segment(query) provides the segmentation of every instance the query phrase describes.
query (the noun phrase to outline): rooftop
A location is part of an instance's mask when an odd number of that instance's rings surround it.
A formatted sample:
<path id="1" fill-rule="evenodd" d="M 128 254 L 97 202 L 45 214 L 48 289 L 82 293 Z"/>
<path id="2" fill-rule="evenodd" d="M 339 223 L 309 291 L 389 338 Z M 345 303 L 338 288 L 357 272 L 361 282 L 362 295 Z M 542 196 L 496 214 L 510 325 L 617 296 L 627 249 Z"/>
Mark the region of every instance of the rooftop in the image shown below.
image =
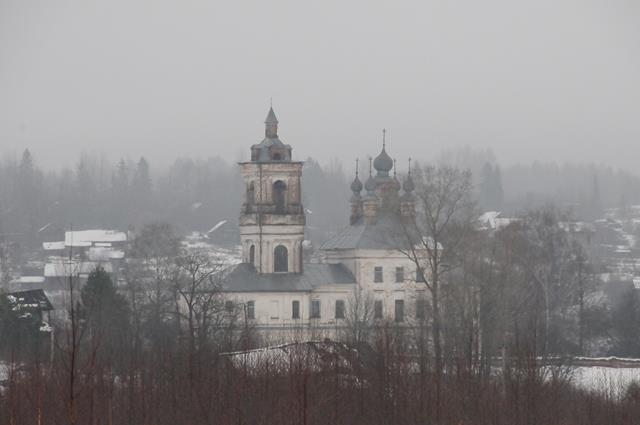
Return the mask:
<path id="1" fill-rule="evenodd" d="M 319 286 L 334 284 L 356 284 L 355 279 L 351 272 L 342 264 L 329 264 L 309 263 L 304 265 L 304 272 L 300 274 L 287 273 L 259 274 L 253 266 L 247 263 L 242 263 L 235 266 L 226 277 L 223 284 L 224 291 L 229 292 L 308 292 Z"/>
<path id="2" fill-rule="evenodd" d="M 367 224 L 362 216 L 353 224 L 346 227 L 333 237 L 326 241 L 320 248 L 323 250 L 346 249 L 396 249 L 406 246 L 407 237 L 414 237 L 419 233 L 415 231 L 412 223 L 404 222 L 398 213 L 390 211 L 381 211 L 378 215 L 376 223 Z"/>

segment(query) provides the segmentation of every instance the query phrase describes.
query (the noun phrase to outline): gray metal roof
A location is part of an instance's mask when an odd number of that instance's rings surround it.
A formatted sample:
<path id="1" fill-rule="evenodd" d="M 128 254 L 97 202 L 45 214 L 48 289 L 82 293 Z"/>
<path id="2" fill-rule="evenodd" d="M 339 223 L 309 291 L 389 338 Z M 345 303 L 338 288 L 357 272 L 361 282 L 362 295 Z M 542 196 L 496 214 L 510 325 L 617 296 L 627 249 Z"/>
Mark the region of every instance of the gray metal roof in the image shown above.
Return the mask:
<path id="1" fill-rule="evenodd" d="M 278 123 L 278 121 L 274 112 L 273 107 L 270 107 L 270 109 L 267 116 L 265 120 L 265 123 Z"/>
<path id="2" fill-rule="evenodd" d="M 253 266 L 247 263 L 241 263 L 234 267 L 225 278 L 222 286 L 224 291 L 229 292 L 308 292 L 318 286 L 332 284 L 356 284 L 355 279 L 351 272 L 342 264 L 327 264 L 309 263 L 304 265 L 302 274 L 285 273 L 263 274 L 258 274 Z"/>
<path id="3" fill-rule="evenodd" d="M 325 242 L 320 248 L 323 250 L 346 249 L 375 249 L 385 250 L 403 248 L 407 246 L 408 236 L 415 240 L 419 234 L 411 223 L 403 222 L 398 213 L 392 212 L 379 211 L 376 223 L 372 224 L 366 224 L 362 217 L 355 223 L 346 227 L 336 235 Z"/>

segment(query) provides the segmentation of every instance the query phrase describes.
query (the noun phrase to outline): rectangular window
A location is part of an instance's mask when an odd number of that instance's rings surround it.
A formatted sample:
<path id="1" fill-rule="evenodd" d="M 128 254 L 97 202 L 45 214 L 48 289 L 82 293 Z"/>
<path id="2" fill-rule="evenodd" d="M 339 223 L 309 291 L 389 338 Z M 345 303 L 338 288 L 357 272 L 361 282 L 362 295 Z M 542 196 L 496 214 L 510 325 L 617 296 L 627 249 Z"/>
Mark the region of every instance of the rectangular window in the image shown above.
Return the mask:
<path id="1" fill-rule="evenodd" d="M 231 301 L 226 301 L 225 304 L 225 310 L 228 312 L 232 312 L 233 310 L 233 302 Z"/>
<path id="2" fill-rule="evenodd" d="M 255 302 L 253 301 L 248 301 L 246 306 L 247 308 L 247 318 L 251 320 L 255 319 Z"/>
<path id="3" fill-rule="evenodd" d="M 424 282 L 426 281 L 424 275 L 424 274 L 421 268 L 418 268 L 416 271 L 416 282 Z"/>
<path id="4" fill-rule="evenodd" d="M 338 319 L 344 319 L 345 317 L 345 305 L 344 300 L 336 300 L 335 305 L 335 318 Z"/>
<path id="5" fill-rule="evenodd" d="M 270 318 L 273 319 L 279 319 L 279 301 L 277 300 L 272 300 L 270 303 L 271 309 L 270 314 Z"/>
<path id="6" fill-rule="evenodd" d="M 404 267 L 396 267 L 396 283 L 400 283 L 404 282 Z"/>
<path id="7" fill-rule="evenodd" d="M 403 322 L 404 320 L 404 300 L 396 300 L 395 303 L 395 321 L 398 322 Z"/>
<path id="8" fill-rule="evenodd" d="M 426 300 L 423 298 L 418 298 L 416 301 L 416 318 L 419 319 L 425 319 L 426 314 Z"/>
<path id="9" fill-rule="evenodd" d="M 292 319 L 299 319 L 300 317 L 300 302 L 296 300 L 295 300 L 293 301 L 292 302 Z"/>
<path id="10" fill-rule="evenodd" d="M 383 317 L 383 304 L 382 300 L 375 300 L 374 305 L 374 318 L 377 319 L 382 319 Z"/>
<path id="11" fill-rule="evenodd" d="M 375 283 L 379 283 L 383 282 L 383 267 L 382 267 L 379 266 L 374 268 L 374 281 Z"/>
<path id="12" fill-rule="evenodd" d="M 312 300 L 311 303 L 311 311 L 310 318 L 320 318 L 320 301 L 318 300 Z"/>

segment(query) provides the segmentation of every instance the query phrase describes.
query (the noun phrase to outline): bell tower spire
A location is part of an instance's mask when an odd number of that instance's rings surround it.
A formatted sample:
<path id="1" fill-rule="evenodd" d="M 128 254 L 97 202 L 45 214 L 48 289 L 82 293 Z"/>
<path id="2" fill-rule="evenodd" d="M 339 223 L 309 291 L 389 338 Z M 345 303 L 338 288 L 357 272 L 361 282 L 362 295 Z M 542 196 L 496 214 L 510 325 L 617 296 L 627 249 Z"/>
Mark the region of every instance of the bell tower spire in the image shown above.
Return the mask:
<path id="1" fill-rule="evenodd" d="M 278 138 L 277 130 L 278 132 L 278 121 L 272 106 L 271 105 L 268 114 L 265 120 L 265 137 L 270 138 Z"/>

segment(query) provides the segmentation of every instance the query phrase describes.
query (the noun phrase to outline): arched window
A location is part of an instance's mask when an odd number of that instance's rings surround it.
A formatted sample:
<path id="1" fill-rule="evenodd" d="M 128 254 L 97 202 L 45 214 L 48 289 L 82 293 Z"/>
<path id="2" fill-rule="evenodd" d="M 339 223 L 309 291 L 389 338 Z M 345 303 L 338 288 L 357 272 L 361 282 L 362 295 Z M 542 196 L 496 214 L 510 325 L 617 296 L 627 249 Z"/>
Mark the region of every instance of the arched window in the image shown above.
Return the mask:
<path id="1" fill-rule="evenodd" d="M 274 272 L 288 272 L 288 252 L 286 247 L 282 245 L 278 245 L 274 251 Z"/>
<path id="2" fill-rule="evenodd" d="M 275 206 L 275 214 L 281 214 L 285 212 L 285 199 L 286 185 L 283 181 L 279 180 L 273 184 L 273 199 Z"/>
<path id="3" fill-rule="evenodd" d="M 272 160 L 276 161 L 280 161 L 282 158 L 281 159 L 281 154 L 279 153 L 274 153 L 272 156 Z"/>
<path id="4" fill-rule="evenodd" d="M 249 252 L 249 263 L 253 266 L 255 266 L 255 245 L 251 245 Z"/>
<path id="5" fill-rule="evenodd" d="M 246 208 L 246 212 L 249 213 L 251 212 L 253 204 L 254 204 L 255 196 L 255 189 L 254 184 L 252 181 L 247 187 L 246 194 L 246 198 L 245 202 Z"/>

